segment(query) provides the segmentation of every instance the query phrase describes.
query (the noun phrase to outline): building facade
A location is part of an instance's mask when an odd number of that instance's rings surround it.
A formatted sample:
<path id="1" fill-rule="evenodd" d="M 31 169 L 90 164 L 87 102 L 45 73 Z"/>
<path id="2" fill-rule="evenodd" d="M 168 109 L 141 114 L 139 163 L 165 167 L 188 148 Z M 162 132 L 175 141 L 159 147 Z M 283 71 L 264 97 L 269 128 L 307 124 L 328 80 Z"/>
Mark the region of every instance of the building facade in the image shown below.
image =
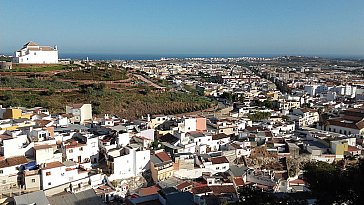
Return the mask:
<path id="1" fill-rule="evenodd" d="M 21 49 L 15 52 L 15 58 L 14 56 L 13 61 L 14 63 L 25 64 L 58 64 L 58 50 L 56 46 L 55 47 L 45 46 L 39 46 L 37 43 L 29 41 L 31 42 L 26 43 Z"/>

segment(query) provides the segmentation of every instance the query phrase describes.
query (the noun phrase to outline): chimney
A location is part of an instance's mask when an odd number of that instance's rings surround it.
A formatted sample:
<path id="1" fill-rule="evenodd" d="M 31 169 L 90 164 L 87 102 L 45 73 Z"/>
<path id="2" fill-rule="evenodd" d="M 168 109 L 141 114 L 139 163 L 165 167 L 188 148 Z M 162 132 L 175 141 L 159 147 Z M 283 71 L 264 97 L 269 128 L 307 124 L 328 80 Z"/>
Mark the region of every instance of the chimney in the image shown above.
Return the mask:
<path id="1" fill-rule="evenodd" d="M 151 119 L 150 118 L 150 114 L 148 114 L 147 116 L 147 120 L 149 123 Z"/>

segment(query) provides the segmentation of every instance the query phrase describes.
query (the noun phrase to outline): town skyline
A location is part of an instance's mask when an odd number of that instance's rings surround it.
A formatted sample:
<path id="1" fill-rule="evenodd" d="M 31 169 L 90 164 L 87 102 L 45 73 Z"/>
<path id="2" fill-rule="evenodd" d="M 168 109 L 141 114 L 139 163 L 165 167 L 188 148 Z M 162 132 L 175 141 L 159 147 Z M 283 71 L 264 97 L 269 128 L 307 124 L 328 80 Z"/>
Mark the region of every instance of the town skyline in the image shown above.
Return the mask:
<path id="1" fill-rule="evenodd" d="M 360 1 L 353 1 L 347 2 L 341 1 L 329 2 L 299 1 L 291 2 L 282 0 L 273 2 L 265 1 L 254 2 L 242 1 L 232 1 L 228 3 L 220 1 L 198 1 L 171 2 L 163 1 L 154 2 L 140 1 L 135 2 L 125 1 L 119 2 L 113 1 L 107 4 L 99 2 L 88 2 L 87 7 L 84 1 L 74 2 L 51 3 L 44 1 L 30 1 L 17 5 L 17 2 L 5 1 L 1 9 L 0 22 L 8 31 L 0 33 L 0 54 L 13 54 L 21 45 L 31 40 L 47 45 L 59 45 L 60 54 L 71 54 L 80 53 L 143 55 L 155 54 L 160 55 L 180 55 L 184 54 L 195 55 L 285 55 L 350 56 L 364 56 L 364 30 L 362 24 L 364 3 Z"/>

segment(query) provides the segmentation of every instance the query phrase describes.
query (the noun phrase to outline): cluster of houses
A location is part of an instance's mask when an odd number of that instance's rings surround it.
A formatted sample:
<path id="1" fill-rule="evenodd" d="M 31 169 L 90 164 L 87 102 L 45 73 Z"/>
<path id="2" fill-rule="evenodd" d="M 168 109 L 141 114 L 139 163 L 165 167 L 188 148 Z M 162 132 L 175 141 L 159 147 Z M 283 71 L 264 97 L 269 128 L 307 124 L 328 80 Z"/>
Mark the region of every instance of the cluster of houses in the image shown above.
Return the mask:
<path id="1" fill-rule="evenodd" d="M 320 72 L 318 67 L 305 68 L 300 72 L 291 68 L 280 68 L 263 65 L 257 68 L 247 68 L 236 63 L 242 61 L 269 61 L 275 59 L 208 59 L 168 60 L 152 61 L 147 64 L 137 61 L 129 62 L 121 66 L 135 68 L 143 74 L 162 79 L 170 79 L 178 90 L 190 92 L 185 86 L 193 86 L 200 94 L 217 99 L 219 108 L 213 111 L 187 115 L 148 115 L 132 121 L 107 114 L 101 117 L 93 116 L 91 104 L 77 104 L 66 106 L 63 114 L 50 113 L 46 108 L 0 107 L 0 201 L 13 201 L 17 204 L 88 204 L 123 203 L 132 205 L 151 204 L 195 204 L 206 205 L 238 202 L 241 198 L 239 191 L 241 187 L 252 186 L 267 192 L 280 193 L 293 193 L 310 191 L 303 176 L 302 165 L 308 161 L 339 162 L 349 163 L 363 156 L 364 118 L 364 104 L 359 100 L 361 88 L 353 85 L 330 85 L 330 75 L 323 80 L 324 73 L 317 74 L 317 80 L 307 77 L 306 70 Z M 34 55 L 44 48 L 30 42 L 19 53 L 19 57 L 26 55 Z M 294 91 L 289 94 L 282 87 L 287 86 Z M 341 77 L 334 77 L 334 81 L 342 81 Z M 282 73 L 288 69 L 293 72 Z"/>
<path id="2" fill-rule="evenodd" d="M 286 115 L 271 110 L 272 116 L 260 121 L 252 121 L 244 114 L 236 118 L 236 112 L 246 108 L 237 106 L 223 117 L 195 115 L 178 117 L 169 115 L 146 116 L 138 120 L 130 121 L 107 115 L 97 118 L 92 115 L 92 107 L 89 103 L 66 106 L 66 112 L 62 114 L 52 114 L 46 109 L 40 107 L 32 108 L 0 108 L 0 190 L 2 200 L 14 199 L 16 204 L 21 204 L 23 200 L 32 200 L 31 194 L 41 195 L 38 199 L 47 201 L 51 204 L 58 204 L 57 196 L 69 197 L 76 200 L 85 193 L 91 198 L 97 197 L 100 204 L 115 201 L 122 201 L 128 204 L 156 203 L 163 204 L 211 204 L 216 201 L 232 203 L 239 201 L 239 188 L 247 185 L 256 186 L 266 191 L 286 193 L 308 191 L 299 165 L 308 161 L 324 161 L 328 163 L 361 156 L 362 152 L 364 128 L 364 107 L 342 109 L 338 115 L 327 120 L 324 124 L 320 122 L 317 111 L 304 108 L 294 108 Z"/>

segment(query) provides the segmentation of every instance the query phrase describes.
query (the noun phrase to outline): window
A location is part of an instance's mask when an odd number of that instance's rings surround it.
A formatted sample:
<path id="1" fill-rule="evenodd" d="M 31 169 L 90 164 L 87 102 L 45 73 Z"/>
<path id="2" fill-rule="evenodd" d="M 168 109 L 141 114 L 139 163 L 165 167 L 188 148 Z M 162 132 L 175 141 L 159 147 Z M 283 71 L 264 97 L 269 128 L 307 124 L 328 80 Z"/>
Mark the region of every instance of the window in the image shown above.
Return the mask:
<path id="1" fill-rule="evenodd" d="M 73 153 L 73 149 L 71 149 L 70 148 L 69 153 Z"/>
<path id="2" fill-rule="evenodd" d="M 6 184 L 6 180 L 2 180 L 2 184 Z"/>
<path id="3" fill-rule="evenodd" d="M 51 172 L 46 172 L 46 176 L 50 176 L 51 174 Z"/>
<path id="4" fill-rule="evenodd" d="M 216 167 L 216 170 L 219 170 L 220 168 L 221 167 Z"/>
<path id="5" fill-rule="evenodd" d="M 35 179 L 30 180 L 33 182 L 31 183 L 35 183 Z"/>
<path id="6" fill-rule="evenodd" d="M 83 147 L 80 147 L 79 150 L 82 151 L 83 151 Z"/>
<path id="7" fill-rule="evenodd" d="M 48 182 L 49 187 L 51 184 L 51 182 Z"/>
<path id="8" fill-rule="evenodd" d="M 36 55 L 36 52 L 34 52 L 34 55 Z"/>
<path id="9" fill-rule="evenodd" d="M 226 169 L 226 166 L 223 166 L 222 169 Z"/>
<path id="10" fill-rule="evenodd" d="M 0 174 L 3 174 L 3 170 L 0 170 Z"/>

